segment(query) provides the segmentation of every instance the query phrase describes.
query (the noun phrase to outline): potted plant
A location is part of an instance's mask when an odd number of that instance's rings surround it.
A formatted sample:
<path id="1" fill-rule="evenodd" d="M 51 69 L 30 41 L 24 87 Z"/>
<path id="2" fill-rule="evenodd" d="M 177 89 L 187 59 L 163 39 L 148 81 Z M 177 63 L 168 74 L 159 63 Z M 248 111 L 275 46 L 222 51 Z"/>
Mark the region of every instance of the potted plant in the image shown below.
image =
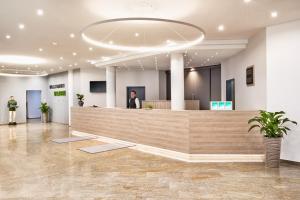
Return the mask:
<path id="1" fill-rule="evenodd" d="M 145 107 L 146 110 L 152 110 L 153 109 L 153 105 L 149 104 L 146 104 Z"/>
<path id="2" fill-rule="evenodd" d="M 78 101 L 78 105 L 81 107 L 83 107 L 84 103 L 83 99 L 84 101 L 84 95 L 82 94 L 76 94 L 77 96 Z"/>
<path id="3" fill-rule="evenodd" d="M 49 111 L 50 107 L 48 106 L 46 102 L 42 102 L 40 107 L 38 108 L 40 109 L 42 113 L 42 117 L 41 120 L 42 118 L 42 123 L 46 123 L 50 120 L 48 119 L 49 113 Z"/>
<path id="4" fill-rule="evenodd" d="M 280 163 L 280 159 L 281 141 L 284 134 L 288 135 L 287 134 L 290 129 L 291 128 L 287 127 L 287 123 L 291 123 L 297 125 L 297 122 L 291 120 L 285 116 L 285 112 L 282 111 L 278 112 L 269 112 L 260 110 L 260 115 L 253 118 L 248 121 L 248 125 L 249 124 L 253 125 L 249 128 L 249 132 L 253 129 L 258 128 L 263 135 L 264 135 L 265 143 L 266 162 L 265 163 L 267 167 L 271 167 L 278 168 Z"/>

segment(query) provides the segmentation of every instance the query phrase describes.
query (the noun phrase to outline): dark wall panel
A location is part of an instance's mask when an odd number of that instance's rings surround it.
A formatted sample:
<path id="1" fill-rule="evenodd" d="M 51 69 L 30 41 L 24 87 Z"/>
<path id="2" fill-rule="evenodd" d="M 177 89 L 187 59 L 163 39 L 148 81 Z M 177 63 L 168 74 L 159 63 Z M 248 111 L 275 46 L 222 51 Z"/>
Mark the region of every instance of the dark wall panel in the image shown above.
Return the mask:
<path id="1" fill-rule="evenodd" d="M 208 67 L 197 68 L 193 71 L 186 69 L 184 74 L 185 78 L 185 100 L 200 100 L 200 110 L 210 110 L 210 100 L 217 100 L 215 101 L 221 100 L 221 66 L 212 66 Z M 170 71 L 166 72 L 167 78 L 167 99 L 171 101 L 171 90 Z"/>
<path id="2" fill-rule="evenodd" d="M 210 89 L 210 69 L 205 68 L 201 69 L 201 68 L 194 71 L 190 71 L 190 70 L 185 71 L 185 99 L 188 100 L 200 100 L 200 108 L 201 110 L 205 110 L 209 109 Z"/>
<path id="3" fill-rule="evenodd" d="M 219 67 L 215 67 L 211 68 L 211 101 L 221 101 L 221 68 Z"/>

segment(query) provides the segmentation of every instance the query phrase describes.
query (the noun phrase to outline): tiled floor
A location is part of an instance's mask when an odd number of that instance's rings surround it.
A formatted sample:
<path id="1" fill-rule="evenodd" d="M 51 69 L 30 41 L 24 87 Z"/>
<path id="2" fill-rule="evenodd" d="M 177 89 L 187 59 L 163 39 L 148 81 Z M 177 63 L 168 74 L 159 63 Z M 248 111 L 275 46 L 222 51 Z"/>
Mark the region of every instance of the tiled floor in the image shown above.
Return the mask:
<path id="1" fill-rule="evenodd" d="M 97 154 L 88 154 L 77 150 L 77 148 L 100 143 L 96 141 L 86 141 L 67 144 L 56 144 L 49 141 L 53 138 L 65 137 L 69 135 L 69 128 L 65 125 L 32 123 L 27 125 L 23 124 L 16 127 L 0 126 L 0 199 L 59 199 L 63 200 L 74 199 L 161 199 L 213 199 L 249 199 L 282 200 L 287 199 L 296 200 L 300 199 L 300 167 L 283 163 L 280 169 L 265 169 L 263 164 L 253 164 L 249 163 L 239 164 L 191 164 L 151 155 L 128 149 L 119 150 Z"/>

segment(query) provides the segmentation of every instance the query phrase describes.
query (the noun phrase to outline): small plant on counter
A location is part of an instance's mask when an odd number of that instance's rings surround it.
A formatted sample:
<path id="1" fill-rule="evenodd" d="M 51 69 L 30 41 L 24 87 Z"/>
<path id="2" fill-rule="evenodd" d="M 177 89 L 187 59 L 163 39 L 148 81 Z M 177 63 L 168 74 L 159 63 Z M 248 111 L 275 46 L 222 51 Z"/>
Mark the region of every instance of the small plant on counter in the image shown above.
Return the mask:
<path id="1" fill-rule="evenodd" d="M 152 110 L 153 109 L 153 105 L 149 104 L 146 104 L 145 107 L 145 109 Z"/>
<path id="2" fill-rule="evenodd" d="M 76 94 L 78 100 L 78 104 L 81 108 L 84 104 L 84 95 L 82 94 Z"/>
<path id="3" fill-rule="evenodd" d="M 261 134 L 263 134 L 265 138 L 266 152 L 266 166 L 269 167 L 279 167 L 280 158 L 281 138 L 285 135 L 283 134 L 287 135 L 291 128 L 287 127 L 287 123 L 289 123 L 297 125 L 297 122 L 291 120 L 285 116 L 285 112 L 282 111 L 278 112 L 269 112 L 261 110 L 259 116 L 257 116 L 249 120 L 247 123 L 253 125 L 249 128 L 249 132 L 253 129 L 257 128 L 259 129 Z"/>

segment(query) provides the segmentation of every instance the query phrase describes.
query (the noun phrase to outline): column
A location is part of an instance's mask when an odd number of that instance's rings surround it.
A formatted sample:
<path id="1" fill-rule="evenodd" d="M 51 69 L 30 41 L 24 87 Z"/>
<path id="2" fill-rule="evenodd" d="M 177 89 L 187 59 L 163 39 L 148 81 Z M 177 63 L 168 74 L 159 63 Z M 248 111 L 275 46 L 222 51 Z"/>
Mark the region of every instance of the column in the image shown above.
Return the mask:
<path id="1" fill-rule="evenodd" d="M 106 107 L 109 108 L 114 108 L 116 105 L 116 67 L 114 66 L 110 66 L 106 67 Z"/>
<path id="2" fill-rule="evenodd" d="M 183 54 L 179 53 L 173 53 L 175 54 L 171 54 L 171 109 L 174 110 L 183 110 L 185 109 L 184 92 L 184 58 Z"/>
<path id="3" fill-rule="evenodd" d="M 71 126 L 71 107 L 73 107 L 74 97 L 73 78 L 74 80 L 73 70 L 68 70 L 68 97 L 69 113 L 69 126 Z"/>

